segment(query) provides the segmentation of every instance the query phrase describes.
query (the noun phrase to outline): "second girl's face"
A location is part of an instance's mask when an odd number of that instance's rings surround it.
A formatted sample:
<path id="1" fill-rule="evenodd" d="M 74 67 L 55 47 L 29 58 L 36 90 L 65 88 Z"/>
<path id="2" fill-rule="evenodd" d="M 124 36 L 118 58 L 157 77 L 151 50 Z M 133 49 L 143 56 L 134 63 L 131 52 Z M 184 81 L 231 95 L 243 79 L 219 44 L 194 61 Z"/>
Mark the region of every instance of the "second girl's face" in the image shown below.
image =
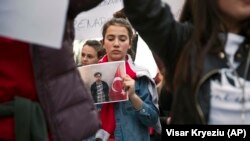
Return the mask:
<path id="1" fill-rule="evenodd" d="M 248 18 L 249 20 L 250 16 L 250 0 L 218 0 L 219 7 L 222 12 L 227 18 L 228 19 L 233 21 L 230 22 L 236 21 L 234 22 L 238 22 L 244 20 Z"/>
<path id="2" fill-rule="evenodd" d="M 117 25 L 112 25 L 108 27 L 104 38 L 103 46 L 106 50 L 106 51 L 109 61 L 118 61 L 125 60 L 125 58 L 127 54 L 127 50 L 131 47 L 130 42 L 129 36 L 128 35 L 128 31 L 125 27 Z"/>
<path id="3" fill-rule="evenodd" d="M 85 65 L 94 64 L 98 63 L 98 56 L 97 52 L 93 47 L 86 45 L 82 48 L 82 57 L 81 61 L 82 59 L 82 64 Z"/>

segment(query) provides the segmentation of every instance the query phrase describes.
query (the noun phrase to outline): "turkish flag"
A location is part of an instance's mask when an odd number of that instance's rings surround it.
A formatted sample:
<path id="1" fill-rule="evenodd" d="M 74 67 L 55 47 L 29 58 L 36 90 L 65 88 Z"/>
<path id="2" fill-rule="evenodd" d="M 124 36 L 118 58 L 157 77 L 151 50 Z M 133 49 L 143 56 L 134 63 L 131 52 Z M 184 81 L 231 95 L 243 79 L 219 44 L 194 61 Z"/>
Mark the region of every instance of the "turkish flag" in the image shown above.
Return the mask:
<path id="1" fill-rule="evenodd" d="M 118 66 L 115 74 L 114 79 L 112 83 L 109 95 L 109 98 L 112 100 L 110 101 L 125 100 L 127 99 L 127 93 L 124 91 L 123 86 L 122 77 L 121 73 L 120 66 Z"/>

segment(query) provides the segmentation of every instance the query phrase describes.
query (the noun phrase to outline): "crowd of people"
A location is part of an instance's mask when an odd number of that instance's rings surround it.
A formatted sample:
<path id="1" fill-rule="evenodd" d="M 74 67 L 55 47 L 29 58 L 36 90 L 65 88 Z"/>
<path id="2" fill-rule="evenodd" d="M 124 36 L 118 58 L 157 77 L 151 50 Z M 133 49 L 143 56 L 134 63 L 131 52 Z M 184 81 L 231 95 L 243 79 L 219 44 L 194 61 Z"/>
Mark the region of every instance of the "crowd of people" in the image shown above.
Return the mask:
<path id="1" fill-rule="evenodd" d="M 185 0 L 179 20 L 175 19 L 168 4 L 158 0 L 123 0 L 124 8 L 120 11 L 114 13 L 114 17 L 104 23 L 102 30 L 102 40 L 87 40 L 82 47 L 80 55 L 81 66 L 94 64 L 99 65 L 109 62 L 124 61 L 126 73 L 122 78 L 123 90 L 128 93 L 128 100 L 124 101 L 106 103 L 95 105 L 96 102 L 108 101 L 107 95 L 108 90 L 104 93 L 99 90 L 110 89 L 104 80 L 101 80 L 102 73 L 98 72 L 93 75 L 100 83 L 94 82 L 91 88 L 91 94 L 88 93 L 77 69 L 78 65 L 74 59 L 72 45 L 74 38 L 73 19 L 82 11 L 90 10 L 103 0 L 70 0 L 68 10 L 61 49 L 54 49 L 31 43 L 17 40 L 2 36 L 0 38 L 1 51 L 0 88 L 0 140 L 7 141 L 48 141 L 69 141 L 74 140 L 85 141 L 159 141 L 168 140 L 164 132 L 168 125 L 229 125 L 250 124 L 250 76 L 249 72 L 250 60 L 250 0 L 209 0 L 205 1 L 197 0 Z M 139 35 L 152 51 L 158 67 L 158 72 L 156 76 L 151 76 L 148 70 L 134 64 L 134 53 L 136 46 L 136 39 Z"/>

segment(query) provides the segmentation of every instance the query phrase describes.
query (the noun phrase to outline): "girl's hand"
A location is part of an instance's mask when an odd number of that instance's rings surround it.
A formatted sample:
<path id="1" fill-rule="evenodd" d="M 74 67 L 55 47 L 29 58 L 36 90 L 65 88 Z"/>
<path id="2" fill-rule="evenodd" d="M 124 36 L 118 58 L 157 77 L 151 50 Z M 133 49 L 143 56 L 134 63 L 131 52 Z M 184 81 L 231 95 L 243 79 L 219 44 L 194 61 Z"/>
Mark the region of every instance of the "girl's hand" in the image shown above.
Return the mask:
<path id="1" fill-rule="evenodd" d="M 125 89 L 126 92 L 128 92 L 128 96 L 130 101 L 131 101 L 133 106 L 136 110 L 140 110 L 142 108 L 143 102 L 140 98 L 135 92 L 135 80 L 133 79 L 128 75 L 127 74 L 124 78 L 123 76 L 123 85 Z"/>
<path id="2" fill-rule="evenodd" d="M 133 97 L 135 94 L 135 80 L 130 77 L 130 76 L 126 74 L 125 78 L 124 76 L 123 79 L 123 85 L 125 89 L 126 93 L 127 91 L 128 93 L 129 98 Z"/>

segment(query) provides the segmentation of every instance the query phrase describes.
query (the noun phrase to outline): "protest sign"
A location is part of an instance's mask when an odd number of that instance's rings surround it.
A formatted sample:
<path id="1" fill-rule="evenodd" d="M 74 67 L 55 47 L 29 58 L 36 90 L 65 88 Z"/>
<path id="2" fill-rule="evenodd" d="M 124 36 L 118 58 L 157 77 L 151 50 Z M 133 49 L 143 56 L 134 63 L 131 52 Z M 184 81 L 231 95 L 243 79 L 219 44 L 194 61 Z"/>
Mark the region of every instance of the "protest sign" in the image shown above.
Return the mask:
<path id="1" fill-rule="evenodd" d="M 74 25 L 75 29 L 75 40 L 84 40 L 94 38 L 98 38 L 102 37 L 101 32 L 102 27 L 104 23 L 108 20 L 113 17 L 113 13 L 123 8 L 123 0 L 103 0 L 99 5 L 94 8 L 87 11 L 85 11 L 79 14 L 75 19 Z"/>

